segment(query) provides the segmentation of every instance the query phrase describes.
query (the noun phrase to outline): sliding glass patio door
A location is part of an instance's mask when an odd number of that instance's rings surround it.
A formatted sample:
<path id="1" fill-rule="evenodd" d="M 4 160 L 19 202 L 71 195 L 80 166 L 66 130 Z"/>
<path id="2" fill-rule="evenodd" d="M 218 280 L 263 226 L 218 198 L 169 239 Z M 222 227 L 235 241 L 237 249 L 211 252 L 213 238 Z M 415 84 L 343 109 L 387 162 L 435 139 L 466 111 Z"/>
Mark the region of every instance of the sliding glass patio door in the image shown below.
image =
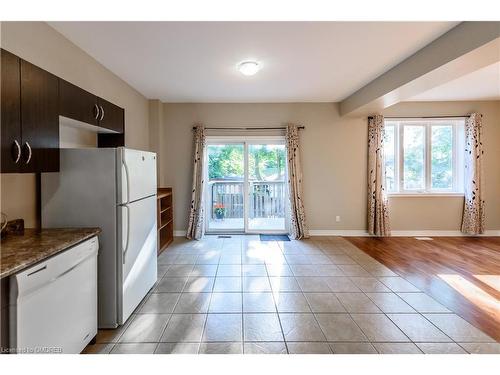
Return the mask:
<path id="1" fill-rule="evenodd" d="M 206 179 L 208 181 L 205 198 L 206 218 L 206 233 L 287 233 L 288 199 L 286 181 L 286 154 L 284 140 L 280 137 L 272 138 L 240 137 L 228 139 L 208 139 L 207 146 Z"/>

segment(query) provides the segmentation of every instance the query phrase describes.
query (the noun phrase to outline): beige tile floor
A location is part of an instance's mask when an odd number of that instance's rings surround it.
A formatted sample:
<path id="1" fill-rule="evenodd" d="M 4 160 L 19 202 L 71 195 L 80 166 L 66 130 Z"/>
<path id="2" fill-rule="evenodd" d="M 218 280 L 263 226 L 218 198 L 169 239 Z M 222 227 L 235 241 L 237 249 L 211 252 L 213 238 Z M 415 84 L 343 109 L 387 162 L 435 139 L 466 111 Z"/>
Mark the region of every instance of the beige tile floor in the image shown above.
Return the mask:
<path id="1" fill-rule="evenodd" d="M 495 341 L 399 276 L 342 238 L 332 237 L 290 242 L 261 242 L 258 236 L 234 236 L 222 239 L 215 236 L 206 236 L 202 241 L 189 241 L 178 238 L 158 259 L 158 282 L 124 326 L 114 330 L 99 330 L 96 344 L 87 346 L 85 353 L 216 353 L 259 354 L 331 353 L 335 354 L 364 353 L 500 353 L 500 344 Z"/>

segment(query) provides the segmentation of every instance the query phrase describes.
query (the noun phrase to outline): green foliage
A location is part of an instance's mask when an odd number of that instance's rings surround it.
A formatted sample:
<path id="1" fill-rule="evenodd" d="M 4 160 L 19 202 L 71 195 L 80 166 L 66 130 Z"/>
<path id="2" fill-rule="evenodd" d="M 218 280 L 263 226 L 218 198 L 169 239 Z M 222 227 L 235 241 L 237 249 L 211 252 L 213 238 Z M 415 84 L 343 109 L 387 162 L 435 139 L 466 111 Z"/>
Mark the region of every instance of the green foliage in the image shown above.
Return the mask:
<path id="1" fill-rule="evenodd" d="M 404 180 L 405 188 L 410 189 L 420 189 L 425 187 L 424 164 L 424 156 L 425 128 L 418 126 L 405 126 L 404 141 Z"/>
<path id="2" fill-rule="evenodd" d="M 249 153 L 248 158 L 249 178 L 253 180 L 279 180 L 284 178 L 285 170 L 285 147 L 281 145 L 248 145 Z M 239 179 L 243 179 L 244 169 L 244 149 L 243 145 L 233 144 L 225 145 L 208 145 L 208 171 L 210 179 L 234 178 Z"/>
<path id="3" fill-rule="evenodd" d="M 285 162 L 285 150 L 284 146 L 249 145 L 249 175 L 250 179 L 259 181 L 274 180 L 279 180 L 284 178 Z"/>
<path id="4" fill-rule="evenodd" d="M 244 172 L 243 159 L 243 145 L 208 145 L 208 169 L 210 179 L 218 179 L 226 177 L 242 177 Z"/>
<path id="5" fill-rule="evenodd" d="M 444 189 L 451 188 L 453 183 L 452 178 L 452 145 L 453 141 L 452 126 L 434 126 L 432 129 L 432 151 L 431 174 L 432 188 Z"/>

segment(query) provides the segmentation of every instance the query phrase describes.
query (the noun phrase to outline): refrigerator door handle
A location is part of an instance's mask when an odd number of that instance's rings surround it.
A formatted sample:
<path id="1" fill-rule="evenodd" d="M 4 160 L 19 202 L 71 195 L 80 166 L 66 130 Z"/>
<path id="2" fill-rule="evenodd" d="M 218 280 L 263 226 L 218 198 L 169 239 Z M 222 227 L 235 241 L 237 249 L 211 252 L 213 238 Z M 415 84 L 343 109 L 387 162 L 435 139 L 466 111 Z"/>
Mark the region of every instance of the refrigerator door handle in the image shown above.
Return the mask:
<path id="1" fill-rule="evenodd" d="M 127 197 L 127 201 L 126 202 L 127 204 L 130 203 L 130 179 L 128 166 L 125 161 L 125 159 L 123 159 L 123 164 L 125 172 L 126 178 Z"/>
<path id="2" fill-rule="evenodd" d="M 126 224 L 127 222 L 126 239 L 126 244 L 123 250 L 122 261 L 124 265 L 126 262 L 126 256 L 128 249 L 129 245 L 130 231 L 130 207 L 127 205 L 123 205 L 127 212 L 127 217 Z"/>

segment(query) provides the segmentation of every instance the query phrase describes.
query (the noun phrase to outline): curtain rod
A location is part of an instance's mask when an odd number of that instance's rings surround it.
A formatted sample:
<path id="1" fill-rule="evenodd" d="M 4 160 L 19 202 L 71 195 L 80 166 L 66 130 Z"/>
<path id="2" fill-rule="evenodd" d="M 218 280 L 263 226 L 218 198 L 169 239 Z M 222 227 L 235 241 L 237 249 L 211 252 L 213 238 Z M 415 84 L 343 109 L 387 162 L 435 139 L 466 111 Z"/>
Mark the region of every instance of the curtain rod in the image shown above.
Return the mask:
<path id="1" fill-rule="evenodd" d="M 445 116 L 398 116 L 386 117 L 384 116 L 385 119 L 427 119 L 438 118 L 436 119 L 445 118 L 467 118 L 471 116 L 469 115 L 457 115 L 453 116 L 451 115 L 447 115 Z M 369 119 L 371 119 L 375 116 L 368 116 Z M 482 118 L 482 113 L 481 116 Z"/>
<path id="2" fill-rule="evenodd" d="M 282 130 L 286 129 L 286 127 L 206 127 L 205 130 Z M 305 129 L 305 126 L 298 126 L 298 129 Z M 193 127 L 193 130 L 197 128 Z"/>

